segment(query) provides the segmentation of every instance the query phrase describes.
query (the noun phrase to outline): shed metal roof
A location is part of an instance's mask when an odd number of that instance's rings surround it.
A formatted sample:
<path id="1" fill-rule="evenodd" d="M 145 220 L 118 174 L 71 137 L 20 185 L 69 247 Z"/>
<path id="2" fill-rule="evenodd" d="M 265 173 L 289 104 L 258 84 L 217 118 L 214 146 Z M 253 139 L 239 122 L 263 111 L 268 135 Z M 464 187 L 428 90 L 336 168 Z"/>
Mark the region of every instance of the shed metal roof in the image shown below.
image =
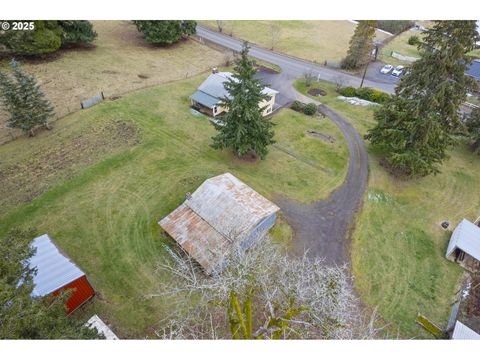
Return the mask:
<path id="1" fill-rule="evenodd" d="M 89 319 L 85 325 L 86 326 L 90 328 L 95 328 L 100 333 L 104 335 L 106 340 L 119 340 L 119 339 L 115 333 L 95 314 Z"/>
<path id="2" fill-rule="evenodd" d="M 160 226 L 179 243 L 179 245 L 203 267 L 207 273 L 212 273 L 215 269 L 235 247 L 235 245 L 243 241 L 261 220 L 277 212 L 280 208 L 246 185 L 230 173 L 226 173 L 221 175 L 208 179 L 179 207 L 159 222 Z"/>
<path id="3" fill-rule="evenodd" d="M 44 296 L 50 294 L 86 274 L 71 260 L 62 253 L 47 234 L 45 234 L 34 239 L 31 246 L 36 249 L 36 253 L 28 261 L 30 268 L 37 268 L 37 274 L 33 277 L 34 286 L 32 296 Z"/>
<path id="4" fill-rule="evenodd" d="M 451 338 L 455 340 L 480 340 L 480 334 L 477 333 L 459 321 L 456 321 L 455 327 Z"/>
<path id="5" fill-rule="evenodd" d="M 466 219 L 463 219 L 453 232 L 447 250 L 446 257 L 450 256 L 455 250 L 456 248 L 460 249 L 471 256 L 480 261 L 480 227 L 471 222 Z"/>
<path id="6" fill-rule="evenodd" d="M 204 91 L 197 90 L 195 93 L 190 96 L 190 100 L 191 99 L 201 104 L 206 107 L 210 108 L 210 109 L 214 107 L 219 101 L 219 99 L 215 97 L 209 95 L 203 92 Z"/>
<path id="7" fill-rule="evenodd" d="M 470 76 L 479 81 L 480 81 L 480 60 L 474 60 L 469 66 L 467 70 L 465 71 L 465 75 L 466 75 Z"/>

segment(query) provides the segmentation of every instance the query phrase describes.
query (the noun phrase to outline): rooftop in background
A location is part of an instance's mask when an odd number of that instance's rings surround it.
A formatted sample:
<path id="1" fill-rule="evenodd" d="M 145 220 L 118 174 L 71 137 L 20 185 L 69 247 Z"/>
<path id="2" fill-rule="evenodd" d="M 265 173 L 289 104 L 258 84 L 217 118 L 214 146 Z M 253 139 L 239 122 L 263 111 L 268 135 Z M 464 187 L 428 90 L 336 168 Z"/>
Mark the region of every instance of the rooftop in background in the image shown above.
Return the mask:
<path id="1" fill-rule="evenodd" d="M 465 71 L 465 75 L 467 75 L 473 77 L 475 80 L 480 81 L 480 59 L 476 59 L 470 64 L 468 69 Z"/>
<path id="2" fill-rule="evenodd" d="M 279 210 L 277 206 L 242 182 L 230 173 L 226 173 L 221 175 L 208 179 L 192 194 L 187 197 L 186 201 L 170 214 L 159 222 L 160 226 L 191 256 L 203 267 L 208 274 L 214 272 L 231 252 L 238 247 L 245 249 L 251 245 L 252 235 L 261 223 L 272 216 Z"/>
<path id="3" fill-rule="evenodd" d="M 477 260 L 480 261 L 480 227 L 469 221 L 464 218 L 460 223 L 455 229 L 450 240 L 447 250 L 446 256 L 449 257 L 457 248 L 463 251 Z"/>
<path id="4" fill-rule="evenodd" d="M 30 268 L 37 268 L 37 273 L 33 279 L 35 285 L 32 296 L 45 296 L 61 288 L 65 285 L 85 275 L 85 274 L 77 265 L 61 252 L 46 233 L 34 239 L 31 246 L 36 249 L 35 255 L 30 258 L 29 262 Z"/>
<path id="5" fill-rule="evenodd" d="M 451 337 L 453 340 L 480 340 L 480 334 L 477 333 L 459 321 L 456 321 L 455 327 L 453 331 L 453 333 Z"/>

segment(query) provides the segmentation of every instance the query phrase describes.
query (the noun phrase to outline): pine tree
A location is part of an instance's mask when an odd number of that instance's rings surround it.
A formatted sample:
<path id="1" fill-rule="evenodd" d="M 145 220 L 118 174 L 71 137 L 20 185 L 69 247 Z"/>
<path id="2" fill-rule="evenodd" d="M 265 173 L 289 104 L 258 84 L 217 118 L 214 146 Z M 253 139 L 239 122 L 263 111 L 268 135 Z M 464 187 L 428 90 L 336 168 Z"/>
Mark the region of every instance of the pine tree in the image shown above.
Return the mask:
<path id="1" fill-rule="evenodd" d="M 342 68 L 354 70 L 360 68 L 368 62 L 374 46 L 375 28 L 378 21 L 372 20 L 361 20 L 358 24 L 350 41 L 347 56 L 342 61 Z"/>
<path id="2" fill-rule="evenodd" d="M 93 26 L 91 22 L 84 20 L 69 20 L 67 21 L 58 21 L 59 25 L 62 27 L 63 31 L 61 39 L 63 45 L 77 44 L 82 43 L 89 43 L 93 41 L 97 37 L 97 33 L 93 30 Z"/>
<path id="3" fill-rule="evenodd" d="M 249 47 L 246 42 L 241 53 L 241 58 L 236 61 L 235 73 L 231 79 L 223 84 L 229 95 L 221 100 L 228 111 L 221 118 L 219 123 L 214 125 L 218 133 L 213 139 L 212 147 L 216 149 L 231 148 L 237 156 L 241 157 L 248 154 L 257 155 L 264 159 L 268 152 L 268 146 L 274 143 L 273 137 L 274 133 L 272 129 L 273 124 L 269 118 L 265 118 L 261 115 L 264 109 L 259 107 L 259 103 L 263 100 L 268 99 L 268 96 L 262 93 L 264 87 L 259 80 L 253 78 L 256 71 L 253 61 L 248 56 Z"/>
<path id="4" fill-rule="evenodd" d="M 33 280 L 36 270 L 28 267 L 27 261 L 34 253 L 33 249 L 29 246 L 34 234 L 33 230 L 14 229 L 0 240 L 0 339 L 88 339 L 101 338 L 97 331 L 83 326 L 83 322 L 66 316 L 65 302 L 69 294 L 65 293 L 57 298 L 40 298 L 31 296 L 34 287 Z"/>
<path id="5" fill-rule="evenodd" d="M 470 114 L 467 118 L 465 123 L 468 131 L 468 136 L 471 141 L 472 148 L 476 153 L 480 155 L 480 108 L 475 108 Z"/>
<path id="6" fill-rule="evenodd" d="M 0 96 L 2 99 L 2 103 L 5 109 L 10 115 L 7 123 L 7 127 L 20 129 L 25 133 L 33 136 L 35 127 L 44 126 L 49 128 L 48 122 L 49 118 L 53 116 L 53 108 L 40 88 L 34 76 L 24 73 L 16 61 L 12 60 L 10 64 L 13 71 L 13 77 L 3 73 L 0 70 Z"/>
<path id="7" fill-rule="evenodd" d="M 190 20 L 138 20 L 133 22 L 139 31 L 143 33 L 146 41 L 153 44 L 160 45 L 169 45 L 177 42 L 182 39 L 194 34 L 196 31 L 196 21 Z"/>
<path id="8" fill-rule="evenodd" d="M 408 176 L 423 176 L 439 172 L 439 165 L 446 159 L 448 148 L 455 144 L 456 135 L 461 129 L 459 107 L 466 98 L 467 89 L 472 85 L 471 80 L 463 74 L 469 61 L 466 54 L 473 49 L 478 38 L 475 21 L 436 21 L 434 26 L 429 30 L 420 46 L 421 58 L 412 64 L 396 89 L 395 94 L 384 106 L 374 113 L 378 124 L 365 136 L 384 158 L 390 169 Z"/>

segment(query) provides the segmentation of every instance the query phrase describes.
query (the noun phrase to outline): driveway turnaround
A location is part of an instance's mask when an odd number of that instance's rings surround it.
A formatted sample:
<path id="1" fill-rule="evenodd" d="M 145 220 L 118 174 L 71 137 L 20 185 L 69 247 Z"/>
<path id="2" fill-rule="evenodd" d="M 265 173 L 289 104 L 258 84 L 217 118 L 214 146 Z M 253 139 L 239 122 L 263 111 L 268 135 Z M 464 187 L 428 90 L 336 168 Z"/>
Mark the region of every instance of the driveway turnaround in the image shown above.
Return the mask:
<path id="1" fill-rule="evenodd" d="M 350 254 L 351 232 L 355 224 L 355 216 L 361 205 L 368 178 L 368 159 L 362 137 L 346 119 L 326 106 L 299 93 L 293 88 L 293 81 L 303 76 L 306 71 L 311 71 L 321 80 L 337 82 L 340 78 L 343 84 L 359 87 L 361 81 L 360 77 L 342 71 L 324 67 L 286 55 L 278 53 L 252 45 L 250 49 L 250 55 L 260 59 L 280 66 L 282 70 L 281 74 L 261 73 L 256 74 L 265 84 L 280 92 L 277 101 L 278 106 L 286 106 L 294 100 L 316 103 L 320 111 L 328 117 L 338 126 L 346 140 L 349 148 L 349 163 L 346 178 L 343 184 L 338 188 L 326 199 L 307 205 L 295 202 L 285 198 L 278 198 L 274 201 L 280 206 L 288 222 L 293 227 L 295 247 L 300 251 L 307 250 L 311 256 L 324 258 L 327 265 L 337 265 L 350 264 Z M 242 45 L 242 40 L 218 33 L 201 26 L 197 26 L 197 36 L 222 46 L 240 52 Z M 373 80 L 367 76 L 364 85 L 377 88 L 393 94 L 398 79 L 391 77 L 377 77 Z"/>

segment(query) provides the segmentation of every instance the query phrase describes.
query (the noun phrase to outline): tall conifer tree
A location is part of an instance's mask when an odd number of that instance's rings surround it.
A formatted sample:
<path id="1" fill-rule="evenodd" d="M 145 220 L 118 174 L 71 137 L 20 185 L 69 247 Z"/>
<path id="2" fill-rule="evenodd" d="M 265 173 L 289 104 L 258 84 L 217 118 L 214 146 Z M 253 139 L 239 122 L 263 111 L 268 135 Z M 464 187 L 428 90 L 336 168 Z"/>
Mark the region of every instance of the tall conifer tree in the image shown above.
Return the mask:
<path id="1" fill-rule="evenodd" d="M 342 62 L 342 67 L 346 69 L 358 69 L 368 62 L 374 46 L 375 28 L 378 21 L 372 20 L 363 20 L 358 23 L 351 39 L 347 55 Z"/>

